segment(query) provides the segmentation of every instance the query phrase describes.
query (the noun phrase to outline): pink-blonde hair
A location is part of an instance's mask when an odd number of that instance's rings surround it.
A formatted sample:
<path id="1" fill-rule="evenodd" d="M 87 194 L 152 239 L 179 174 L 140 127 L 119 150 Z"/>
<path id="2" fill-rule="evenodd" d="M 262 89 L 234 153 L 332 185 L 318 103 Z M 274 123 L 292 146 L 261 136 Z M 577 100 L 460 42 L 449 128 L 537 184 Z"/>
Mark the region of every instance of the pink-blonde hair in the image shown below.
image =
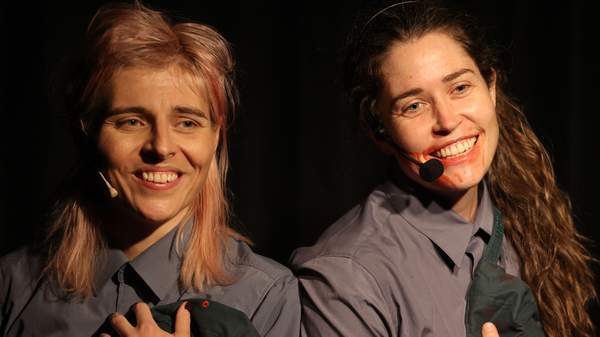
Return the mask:
<path id="1" fill-rule="evenodd" d="M 228 166 L 227 143 L 227 126 L 237 99 L 233 78 L 234 63 L 228 43 L 217 31 L 205 25 L 194 23 L 173 23 L 161 13 L 150 9 L 137 2 L 133 4 L 121 4 L 102 7 L 96 14 L 88 27 L 82 60 L 66 90 L 66 109 L 73 133 L 80 148 L 81 163 L 73 176 L 71 186 L 57 204 L 46 236 L 47 258 L 45 272 L 55 280 L 60 288 L 71 294 L 86 296 L 92 294 L 95 269 L 95 256 L 107 245 L 101 224 L 103 218 L 91 195 L 98 181 L 94 181 L 89 172 L 97 168 L 98 154 L 95 150 L 98 129 L 110 100 L 110 85 L 112 77 L 119 70 L 129 67 L 163 68 L 175 65 L 193 78 L 200 91 L 208 97 L 211 118 L 215 126 L 220 127 L 219 144 L 202 189 L 194 205 L 194 222 L 188 242 L 182 255 L 180 282 L 182 287 L 200 289 L 213 284 L 221 284 L 230 281 L 223 262 L 227 252 L 227 241 L 230 236 L 248 241 L 228 226 L 229 205 L 226 195 L 226 177 Z M 178 231 L 180 242 L 183 231 Z"/>

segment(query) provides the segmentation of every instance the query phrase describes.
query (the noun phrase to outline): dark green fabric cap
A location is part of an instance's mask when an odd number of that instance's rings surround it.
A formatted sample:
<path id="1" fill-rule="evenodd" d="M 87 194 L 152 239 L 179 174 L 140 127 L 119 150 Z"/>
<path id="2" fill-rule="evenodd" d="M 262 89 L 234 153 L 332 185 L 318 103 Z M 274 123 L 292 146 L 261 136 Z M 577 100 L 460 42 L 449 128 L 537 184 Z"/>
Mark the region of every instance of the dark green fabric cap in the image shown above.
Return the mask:
<path id="1" fill-rule="evenodd" d="M 495 324 L 501 337 L 545 337 L 539 318 L 536 302 L 528 286 L 519 278 L 506 274 L 504 270 L 498 266 L 485 261 L 480 261 L 476 271 L 476 277 L 471 286 L 467 299 L 467 337 L 481 337 L 482 325 L 486 322 L 491 322 Z"/>
<path id="2" fill-rule="evenodd" d="M 500 254 L 504 232 L 500 212 L 495 208 L 494 213 L 494 223 L 493 232 L 475 271 L 467 296 L 466 321 L 467 337 L 482 337 L 481 328 L 486 321 L 494 323 L 501 337 L 545 337 L 540 321 L 535 299 L 527 284 L 520 279 L 508 274 L 497 264 Z"/>

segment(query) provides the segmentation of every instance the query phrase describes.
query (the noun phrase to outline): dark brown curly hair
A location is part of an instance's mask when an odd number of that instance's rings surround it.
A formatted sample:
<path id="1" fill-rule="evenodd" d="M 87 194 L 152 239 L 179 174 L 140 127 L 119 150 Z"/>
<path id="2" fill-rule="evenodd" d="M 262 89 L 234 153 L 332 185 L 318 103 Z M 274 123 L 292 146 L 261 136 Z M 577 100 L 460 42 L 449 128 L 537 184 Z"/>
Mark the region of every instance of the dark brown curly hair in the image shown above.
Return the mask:
<path id="1" fill-rule="evenodd" d="M 594 336 L 594 326 L 586 310 L 586 304 L 596 297 L 593 274 L 590 264 L 593 259 L 582 244 L 586 239 L 577 233 L 572 216 L 571 204 L 567 195 L 558 188 L 550 158 L 543 145 L 531 129 L 522 110 L 502 91 L 504 76 L 500 68 L 496 50 L 483 33 L 472 17 L 454 9 L 449 9 L 430 1 L 411 1 L 392 5 L 383 11 L 372 11 L 366 15 L 369 20 L 359 19 L 348 39 L 344 69 L 344 82 L 352 104 L 367 128 L 367 117 L 381 87 L 379 68 L 383 58 L 393 43 L 418 38 L 430 32 L 442 32 L 457 40 L 476 63 L 484 79 L 490 84 L 496 75 L 497 87 L 497 105 L 496 109 L 500 132 L 498 145 L 494 160 L 484 179 L 490 191 L 493 202 L 503 213 L 506 237 L 514 245 L 520 260 L 522 278 L 532 289 L 537 301 L 544 330 L 548 337 L 576 336 L 589 337 Z"/>

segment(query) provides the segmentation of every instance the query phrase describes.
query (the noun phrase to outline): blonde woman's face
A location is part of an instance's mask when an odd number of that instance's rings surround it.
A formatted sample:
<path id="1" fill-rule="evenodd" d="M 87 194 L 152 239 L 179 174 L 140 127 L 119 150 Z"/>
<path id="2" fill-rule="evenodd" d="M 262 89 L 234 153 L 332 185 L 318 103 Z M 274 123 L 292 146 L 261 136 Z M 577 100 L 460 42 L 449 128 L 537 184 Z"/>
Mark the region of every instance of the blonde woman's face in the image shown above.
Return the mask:
<path id="1" fill-rule="evenodd" d="M 409 177 L 428 188 L 449 196 L 460 194 L 476 187 L 490 167 L 497 145 L 499 132 L 495 109 L 496 101 L 495 80 L 488 86 L 475 63 L 460 44 L 446 34 L 433 32 L 414 40 L 393 45 L 383 60 L 381 69 L 383 85 L 375 107 L 391 140 L 411 156 L 422 162 L 432 158 L 440 159 L 445 169 L 443 176 L 429 184 L 418 177 L 418 166 L 397 155 L 400 166 Z"/>
<path id="2" fill-rule="evenodd" d="M 111 184 L 117 189 L 121 200 L 143 218 L 154 223 L 161 223 L 175 218 L 187 212 L 198 196 L 205 182 L 210 166 L 214 162 L 220 129 L 211 123 L 208 100 L 191 87 L 191 78 L 177 68 L 154 69 L 131 67 L 116 73 L 112 80 L 112 94 L 109 112 L 100 129 L 98 146 L 106 161 L 106 165 L 102 171 Z"/>

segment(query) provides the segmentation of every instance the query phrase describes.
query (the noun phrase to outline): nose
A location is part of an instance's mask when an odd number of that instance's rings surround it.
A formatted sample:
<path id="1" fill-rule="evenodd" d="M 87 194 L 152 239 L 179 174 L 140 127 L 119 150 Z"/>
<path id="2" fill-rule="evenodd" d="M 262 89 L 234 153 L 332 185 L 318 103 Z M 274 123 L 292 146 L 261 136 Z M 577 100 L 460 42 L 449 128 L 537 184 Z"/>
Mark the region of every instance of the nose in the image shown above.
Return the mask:
<path id="1" fill-rule="evenodd" d="M 176 152 L 176 146 L 170 129 L 168 125 L 164 125 L 161 123 L 156 123 L 153 128 L 150 136 L 144 147 L 144 154 L 148 161 L 155 162 L 163 161 L 174 156 Z"/>
<path id="2" fill-rule="evenodd" d="M 461 122 L 461 115 L 451 103 L 447 101 L 442 99 L 443 100 L 437 100 L 434 107 L 434 116 L 435 122 L 432 129 L 433 133 L 437 135 L 447 135 L 451 133 Z"/>

